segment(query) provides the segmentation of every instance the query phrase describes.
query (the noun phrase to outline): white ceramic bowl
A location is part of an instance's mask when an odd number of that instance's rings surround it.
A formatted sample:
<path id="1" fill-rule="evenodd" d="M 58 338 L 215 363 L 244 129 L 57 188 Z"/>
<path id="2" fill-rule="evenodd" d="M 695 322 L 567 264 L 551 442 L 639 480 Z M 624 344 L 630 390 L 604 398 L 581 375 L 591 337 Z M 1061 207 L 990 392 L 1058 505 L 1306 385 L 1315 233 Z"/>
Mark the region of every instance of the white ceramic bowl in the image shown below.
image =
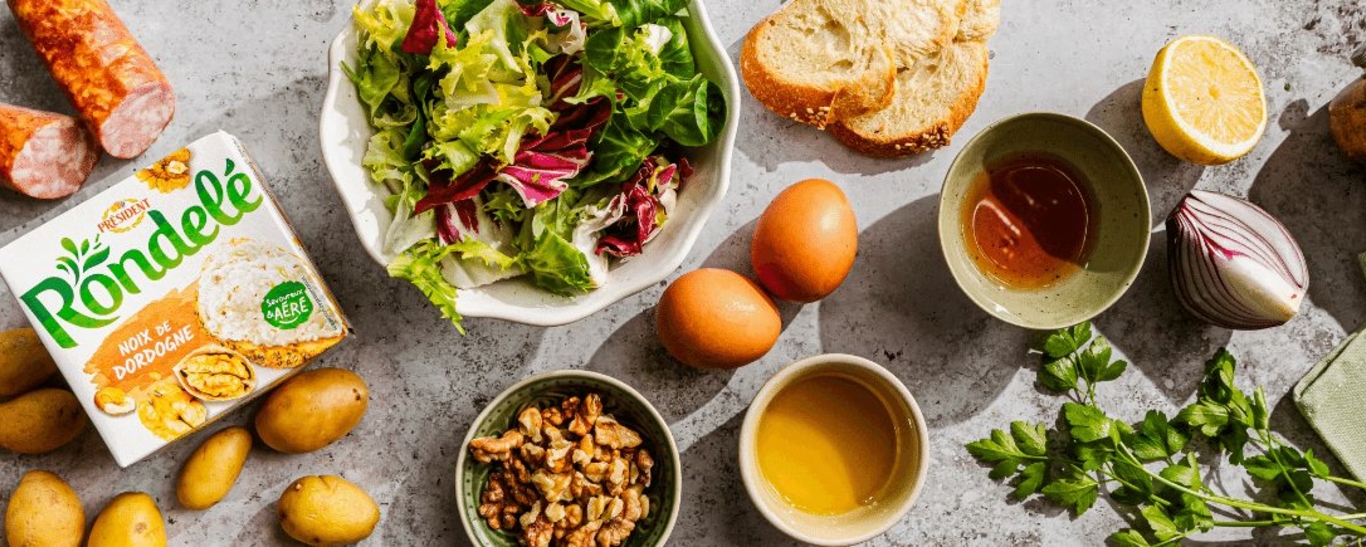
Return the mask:
<path id="1" fill-rule="evenodd" d="M 555 326 L 576 321 L 665 279 L 684 262 L 704 225 L 727 191 L 732 153 L 739 117 L 740 102 L 739 80 L 724 47 L 711 26 L 703 0 L 692 0 L 684 23 L 699 70 L 721 88 L 728 108 L 724 127 L 712 145 L 691 150 L 688 156 L 696 171 L 679 196 L 677 208 L 660 234 L 637 256 L 620 262 L 612 271 L 608 282 L 596 291 L 572 298 L 557 296 L 536 287 L 528 281 L 513 279 L 474 289 L 458 291 L 457 312 L 466 317 L 493 317 L 532 325 Z M 394 258 L 384 252 L 383 235 L 393 216 L 382 203 L 386 192 L 372 182 L 360 163 L 372 132 L 354 87 L 341 69 L 341 63 L 355 64 L 357 33 L 350 22 L 330 45 L 328 87 L 320 116 L 319 135 L 324 161 L 364 248 L 381 268 Z"/>
<path id="2" fill-rule="evenodd" d="M 897 523 L 913 506 L 925 481 L 928 467 L 928 444 L 927 429 L 920 409 L 904 384 L 883 367 L 864 358 L 843 354 L 826 354 L 801 360 L 778 371 L 761 389 L 752 402 L 745 416 L 739 439 L 739 463 L 742 479 L 750 498 L 762 515 L 779 530 L 800 541 L 821 546 L 843 546 L 864 542 L 880 535 Z M 878 397 L 894 420 L 904 427 L 899 436 L 899 457 L 894 472 L 878 504 L 835 516 L 822 516 L 805 513 L 789 505 L 763 476 L 756 453 L 759 423 L 769 404 L 779 392 L 801 379 L 827 374 L 841 376 L 858 382 Z"/>

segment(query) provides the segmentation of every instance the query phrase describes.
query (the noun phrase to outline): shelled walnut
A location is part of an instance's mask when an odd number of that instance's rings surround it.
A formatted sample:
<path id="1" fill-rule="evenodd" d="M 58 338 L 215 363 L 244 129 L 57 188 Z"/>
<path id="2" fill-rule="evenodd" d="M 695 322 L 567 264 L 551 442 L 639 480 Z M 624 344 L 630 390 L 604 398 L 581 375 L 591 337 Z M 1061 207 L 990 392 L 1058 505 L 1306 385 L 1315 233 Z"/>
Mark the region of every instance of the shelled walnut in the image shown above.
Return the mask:
<path id="1" fill-rule="evenodd" d="M 639 522 L 649 516 L 650 500 L 645 492 L 651 484 L 655 459 L 644 446 L 643 436 L 604 412 L 601 397 L 594 392 L 581 397 L 566 397 L 558 406 L 523 408 L 517 417 L 515 427 L 499 435 L 473 439 L 469 448 L 476 461 L 494 465 L 480 498 L 479 514 L 492 529 L 517 534 L 522 543 L 530 547 L 618 547 L 628 538 Z"/>

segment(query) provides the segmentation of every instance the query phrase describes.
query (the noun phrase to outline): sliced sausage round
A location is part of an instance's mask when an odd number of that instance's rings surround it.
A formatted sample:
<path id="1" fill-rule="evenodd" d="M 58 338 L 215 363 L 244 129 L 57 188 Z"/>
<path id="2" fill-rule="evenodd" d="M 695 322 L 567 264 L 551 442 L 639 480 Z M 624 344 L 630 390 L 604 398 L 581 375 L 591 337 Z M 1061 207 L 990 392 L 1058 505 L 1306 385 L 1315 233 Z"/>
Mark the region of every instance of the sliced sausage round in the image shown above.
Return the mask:
<path id="1" fill-rule="evenodd" d="M 34 198 L 51 199 L 63 197 L 74 193 L 87 180 L 99 157 L 99 151 L 93 138 L 74 117 L 0 104 L 0 184 Z"/>
<path id="2" fill-rule="evenodd" d="M 100 144 L 110 155 L 120 158 L 132 158 L 142 153 L 156 140 L 173 116 L 175 108 L 174 94 L 169 82 L 105 0 L 7 0 L 19 25 Z"/>

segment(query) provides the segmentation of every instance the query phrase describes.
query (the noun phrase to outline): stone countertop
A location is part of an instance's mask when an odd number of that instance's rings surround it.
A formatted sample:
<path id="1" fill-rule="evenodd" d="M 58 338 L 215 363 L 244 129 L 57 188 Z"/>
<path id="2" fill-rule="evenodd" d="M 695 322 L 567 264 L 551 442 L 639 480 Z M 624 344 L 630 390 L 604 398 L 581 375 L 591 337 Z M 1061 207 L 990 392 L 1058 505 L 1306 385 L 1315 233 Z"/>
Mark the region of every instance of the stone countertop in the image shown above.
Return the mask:
<path id="1" fill-rule="evenodd" d="M 229 497 L 207 512 L 176 508 L 173 478 L 203 433 L 120 471 L 94 432 L 44 457 L 0 455 L 0 497 L 7 497 L 24 470 L 50 468 L 72 482 L 91 517 L 118 491 L 143 490 L 160 500 L 175 545 L 256 545 L 289 543 L 278 527 L 274 502 L 285 485 L 303 474 L 338 473 L 366 488 L 382 506 L 383 520 L 367 545 L 466 544 L 454 507 L 453 464 L 467 426 L 490 398 L 521 377 L 556 368 L 584 368 L 612 374 L 644 392 L 672 424 L 685 464 L 683 502 L 674 545 L 778 545 L 791 543 L 754 511 L 738 479 L 736 438 L 747 403 L 774 370 L 799 358 L 825 352 L 860 354 L 887 365 L 916 395 L 930 427 L 930 476 L 915 510 L 871 545 L 970 544 L 1098 544 L 1123 522 L 1105 502 L 1079 519 L 1036 500 L 1016 502 L 961 447 L 1016 418 L 1052 422 L 1062 401 L 1035 388 L 1036 358 L 1025 353 L 1031 333 L 992 319 L 974 307 L 953 284 L 935 241 L 936 190 L 957 148 L 991 121 L 1018 112 L 1048 110 L 1084 117 L 1114 134 L 1140 166 L 1152 195 L 1155 233 L 1145 269 L 1127 296 L 1095 323 L 1134 365 L 1121 380 L 1100 390 L 1117 415 L 1137 421 L 1147 407 L 1173 411 L 1193 397 L 1204 359 L 1225 344 L 1242 360 L 1241 385 L 1263 384 L 1274 402 L 1273 427 L 1295 444 L 1325 452 L 1285 394 L 1309 367 L 1366 318 L 1366 288 L 1354 256 L 1366 248 L 1366 170 L 1352 165 L 1331 145 L 1325 104 L 1356 74 L 1346 56 L 1366 35 L 1366 10 L 1353 0 L 1048 0 L 1006 1 L 985 96 L 951 147 L 907 160 L 873 160 L 851 154 L 826 135 L 769 113 L 745 93 L 730 193 L 681 271 L 705 265 L 748 271 L 748 241 L 763 206 L 787 184 L 808 177 L 830 178 L 847 190 L 859 217 L 861 248 L 855 268 L 843 288 L 821 303 L 783 309 L 786 327 L 775 349 L 759 362 L 734 372 L 697 372 L 670 361 L 654 338 L 651 311 L 664 286 L 652 287 L 574 325 L 549 329 L 471 318 L 463 338 L 407 283 L 392 280 L 362 252 L 321 163 L 316 128 L 325 84 L 327 44 L 348 22 L 350 3 L 331 0 L 256 0 L 217 2 L 120 0 L 116 8 L 176 86 L 179 114 L 145 157 L 127 162 L 105 157 L 79 196 L 53 203 L 0 194 L 0 244 L 8 241 L 190 141 L 221 127 L 245 141 L 356 328 L 356 338 L 323 359 L 323 364 L 355 369 L 368 381 L 373 397 L 368 415 L 349 437 L 315 453 L 288 457 L 258 446 Z M 1162 217 L 1192 186 L 1246 195 L 1283 220 L 1305 248 L 1313 282 L 1303 313 L 1284 327 L 1261 332 L 1235 332 L 1199 325 L 1177 305 L 1167 279 Z M 1142 79 L 1160 46 L 1188 32 L 1218 34 L 1244 49 L 1261 71 L 1269 95 L 1270 121 L 1265 138 L 1248 157 L 1222 167 L 1203 168 L 1179 162 L 1162 151 L 1144 129 L 1138 108 Z M 51 110 L 71 111 L 4 9 L 0 11 L 0 101 Z M 734 61 L 749 26 L 780 6 L 778 0 L 711 0 L 712 19 Z M 25 324 L 7 290 L 0 292 L 0 328 Z M 1364 500 L 1322 488 L 1324 499 L 1361 506 Z M 228 423 L 245 423 L 250 409 L 227 417 Z M 1248 485 L 1236 477 L 1225 485 L 1239 492 Z"/>

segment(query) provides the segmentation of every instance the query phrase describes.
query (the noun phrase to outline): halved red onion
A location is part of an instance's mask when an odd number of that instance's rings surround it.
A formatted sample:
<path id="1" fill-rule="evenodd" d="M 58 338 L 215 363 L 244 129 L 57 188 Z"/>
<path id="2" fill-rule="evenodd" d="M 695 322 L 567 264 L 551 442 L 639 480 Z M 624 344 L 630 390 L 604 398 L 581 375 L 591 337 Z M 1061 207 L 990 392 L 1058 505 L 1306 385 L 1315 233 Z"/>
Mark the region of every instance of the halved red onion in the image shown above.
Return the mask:
<path id="1" fill-rule="evenodd" d="M 1212 192 L 1193 190 L 1178 206 L 1167 221 L 1169 266 L 1172 282 L 1179 300 L 1196 317 L 1213 325 L 1240 330 L 1256 330 L 1282 325 L 1297 313 L 1308 287 L 1308 267 L 1300 247 L 1281 223 L 1266 211 L 1246 200 Z"/>

